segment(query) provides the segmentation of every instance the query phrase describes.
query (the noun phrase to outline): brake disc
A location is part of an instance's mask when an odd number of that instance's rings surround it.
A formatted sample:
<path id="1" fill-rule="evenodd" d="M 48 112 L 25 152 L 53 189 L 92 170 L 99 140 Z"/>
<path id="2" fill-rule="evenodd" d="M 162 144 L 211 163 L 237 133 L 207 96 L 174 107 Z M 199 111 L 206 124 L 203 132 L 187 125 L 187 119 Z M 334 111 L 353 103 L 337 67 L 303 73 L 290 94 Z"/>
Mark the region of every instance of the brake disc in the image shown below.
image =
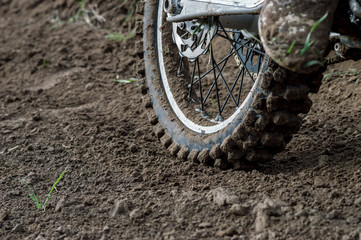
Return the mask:
<path id="1" fill-rule="evenodd" d="M 174 23 L 173 24 L 173 40 L 177 46 L 181 57 L 187 57 L 190 61 L 194 61 L 198 57 L 208 51 L 211 41 L 215 35 L 217 31 L 217 24 L 211 19 L 204 19 L 200 20 L 196 20 Z"/>

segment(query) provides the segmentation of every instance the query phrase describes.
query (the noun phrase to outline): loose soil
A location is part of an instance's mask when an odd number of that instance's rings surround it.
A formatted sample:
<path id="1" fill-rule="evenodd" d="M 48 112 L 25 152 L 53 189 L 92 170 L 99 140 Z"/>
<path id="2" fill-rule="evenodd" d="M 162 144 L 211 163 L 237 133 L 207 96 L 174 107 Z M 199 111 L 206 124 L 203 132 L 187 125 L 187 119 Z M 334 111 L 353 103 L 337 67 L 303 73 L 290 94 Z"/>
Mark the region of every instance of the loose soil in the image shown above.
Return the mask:
<path id="1" fill-rule="evenodd" d="M 83 17 L 75 18 L 80 6 L 73 0 L 42 1 L 38 0 L 0 0 L 0 239 L 345 239 L 361 239 L 361 103 L 360 62 L 348 61 L 330 66 L 319 93 L 312 96 L 314 104 L 301 129 L 288 146 L 285 152 L 276 156 L 274 160 L 251 171 L 224 171 L 174 159 L 162 148 L 154 134 L 141 105 L 142 69 L 137 63 L 143 52 L 141 32 L 127 41 L 107 40 L 105 35 L 116 32 L 128 32 L 136 26 L 134 19 L 126 21 L 131 3 L 106 0 L 84 5 L 87 10 L 98 9 L 98 14 L 89 14 L 88 24 Z M 29 197 L 27 188 L 17 178 L 22 178 L 44 200 L 52 185 L 67 166 L 67 171 L 53 193 L 45 211 L 38 209 Z M 136 78 L 140 80 L 128 84 L 114 82 L 115 78 L 122 79 Z"/>

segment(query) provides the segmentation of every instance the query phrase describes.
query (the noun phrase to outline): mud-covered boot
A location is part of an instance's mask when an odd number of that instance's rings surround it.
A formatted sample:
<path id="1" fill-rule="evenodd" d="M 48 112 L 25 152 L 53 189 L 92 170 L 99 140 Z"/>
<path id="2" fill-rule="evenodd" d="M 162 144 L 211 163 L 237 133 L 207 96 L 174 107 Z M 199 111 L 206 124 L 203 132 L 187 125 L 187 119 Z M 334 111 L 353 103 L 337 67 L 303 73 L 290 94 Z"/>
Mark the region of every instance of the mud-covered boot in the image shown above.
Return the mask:
<path id="1" fill-rule="evenodd" d="M 339 0 L 290 0 L 286 1 L 282 0 L 265 0 L 265 2 L 259 18 L 259 29 L 261 40 L 267 53 L 271 56 L 270 57 L 283 67 L 298 73 L 310 73 L 316 70 L 324 64 L 324 56 L 328 43 L 334 15 Z"/>

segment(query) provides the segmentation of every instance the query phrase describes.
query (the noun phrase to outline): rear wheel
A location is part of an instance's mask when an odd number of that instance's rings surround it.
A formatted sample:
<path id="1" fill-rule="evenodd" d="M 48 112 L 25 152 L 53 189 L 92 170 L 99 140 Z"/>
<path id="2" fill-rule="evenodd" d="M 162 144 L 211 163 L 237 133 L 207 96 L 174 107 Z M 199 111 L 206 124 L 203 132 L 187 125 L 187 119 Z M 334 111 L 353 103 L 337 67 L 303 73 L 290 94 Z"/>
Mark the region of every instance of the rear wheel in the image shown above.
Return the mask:
<path id="1" fill-rule="evenodd" d="M 163 1 L 151 0 L 146 2 L 144 21 L 144 36 L 145 62 L 148 92 L 144 99 L 148 112 L 148 116 L 156 135 L 171 154 L 180 158 L 224 168 L 230 167 L 239 168 L 245 163 L 267 161 L 275 154 L 283 150 L 292 137 L 300 128 L 302 121 L 298 114 L 308 112 L 312 104 L 307 94 L 318 91 L 322 77 L 321 73 L 310 75 L 300 75 L 292 73 L 280 67 L 267 56 L 258 40 L 242 29 L 228 29 L 216 18 L 188 21 L 180 23 L 170 23 L 165 20 L 166 15 L 163 11 Z"/>

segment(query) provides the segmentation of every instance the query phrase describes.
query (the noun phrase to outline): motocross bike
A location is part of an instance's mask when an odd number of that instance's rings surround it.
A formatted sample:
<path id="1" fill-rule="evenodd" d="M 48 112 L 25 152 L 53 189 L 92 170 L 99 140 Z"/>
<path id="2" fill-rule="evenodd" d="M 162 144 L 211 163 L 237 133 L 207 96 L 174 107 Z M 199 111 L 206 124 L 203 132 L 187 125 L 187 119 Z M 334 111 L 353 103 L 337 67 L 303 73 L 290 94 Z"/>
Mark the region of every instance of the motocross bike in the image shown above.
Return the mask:
<path id="1" fill-rule="evenodd" d="M 260 163 L 272 159 L 275 154 L 284 150 L 286 145 L 299 130 L 302 123 L 300 114 L 309 112 L 312 102 L 308 95 L 319 90 L 325 66 L 315 73 L 307 75 L 294 73 L 281 67 L 266 54 L 258 37 L 258 17 L 263 4 L 263 0 L 147 0 L 145 4 L 144 17 L 144 54 L 147 88 L 143 100 L 150 123 L 154 126 L 155 134 L 172 155 L 182 159 L 217 167 L 222 169 L 232 167 L 236 169 L 253 162 Z M 354 10 L 352 4 L 354 0 L 349 2 L 340 1 L 337 21 L 347 33 L 337 34 L 333 33 L 330 37 L 330 56 L 327 60 L 332 63 L 346 59 L 346 53 L 353 49 L 361 49 L 361 41 L 354 38 L 360 33 L 360 9 Z M 351 27 L 347 29 L 341 21 L 345 22 Z"/>

